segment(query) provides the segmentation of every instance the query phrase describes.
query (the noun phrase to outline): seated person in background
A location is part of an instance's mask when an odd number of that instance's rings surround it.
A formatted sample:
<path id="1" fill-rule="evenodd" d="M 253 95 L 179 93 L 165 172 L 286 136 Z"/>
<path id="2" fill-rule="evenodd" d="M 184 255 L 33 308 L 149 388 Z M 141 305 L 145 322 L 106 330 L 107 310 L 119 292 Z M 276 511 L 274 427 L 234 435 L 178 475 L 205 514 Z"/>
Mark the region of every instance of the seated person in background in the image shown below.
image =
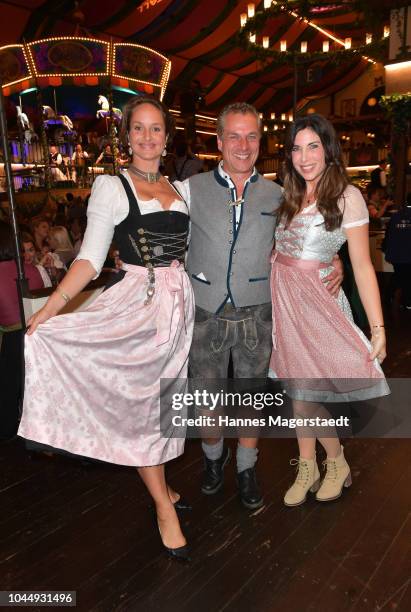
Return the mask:
<path id="1" fill-rule="evenodd" d="M 48 241 L 46 241 L 42 248 L 41 253 L 37 253 L 37 260 L 40 265 L 44 266 L 50 278 L 53 285 L 57 285 L 64 276 L 66 271 L 66 267 L 60 258 L 58 254 L 52 251 Z"/>
<path id="2" fill-rule="evenodd" d="M 368 208 L 369 214 L 371 219 L 378 219 L 385 216 L 387 210 L 393 203 L 392 201 L 385 197 L 385 192 L 381 188 L 375 187 L 371 187 L 368 192 Z"/>
<path id="3" fill-rule="evenodd" d="M 17 432 L 19 417 L 19 409 L 22 396 L 23 330 L 21 322 L 16 281 L 17 269 L 15 259 L 14 244 L 11 227 L 7 223 L 0 221 L 0 326 L 2 334 L 0 353 L 0 385 L 1 397 L 0 422 L 0 439 L 8 439 L 13 437 Z M 28 282 L 29 289 L 38 289 L 44 287 L 43 281 L 37 268 L 32 263 L 24 263 L 24 272 Z"/>
<path id="4" fill-rule="evenodd" d="M 53 252 L 53 255 L 57 255 L 66 267 L 74 260 L 76 255 L 67 230 L 64 226 L 53 226 L 49 232 L 49 243 L 50 247 Z"/>
<path id="5" fill-rule="evenodd" d="M 34 243 L 37 253 L 41 253 L 42 248 L 44 244 L 47 240 L 50 227 L 49 221 L 43 216 L 33 217 L 31 224 L 32 234 L 34 238 Z"/>
<path id="6" fill-rule="evenodd" d="M 36 263 L 36 252 L 34 244 L 34 240 L 31 235 L 27 233 L 22 233 L 22 250 L 24 262 L 26 264 L 34 265 L 39 272 L 45 287 L 51 287 L 52 283 L 50 278 L 46 270 L 42 264 Z"/>

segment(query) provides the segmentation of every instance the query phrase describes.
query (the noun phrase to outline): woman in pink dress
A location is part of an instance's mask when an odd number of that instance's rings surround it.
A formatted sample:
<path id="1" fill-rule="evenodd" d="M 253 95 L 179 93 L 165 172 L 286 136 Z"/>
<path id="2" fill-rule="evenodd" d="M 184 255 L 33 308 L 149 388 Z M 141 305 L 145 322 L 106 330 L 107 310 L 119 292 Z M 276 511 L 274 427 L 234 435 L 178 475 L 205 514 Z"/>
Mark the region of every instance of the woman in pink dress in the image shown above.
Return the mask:
<path id="1" fill-rule="evenodd" d="M 13 438 L 17 432 L 22 395 L 23 355 L 23 338 L 24 332 L 22 328 L 16 279 L 18 275 L 12 229 L 10 225 L 0 219 L 0 388 L 1 392 L 0 413 L 0 440 Z M 43 281 L 39 271 L 32 260 L 27 262 L 24 257 L 24 273 L 30 290 L 40 289 L 44 287 Z"/>
<path id="2" fill-rule="evenodd" d="M 350 185 L 342 160 L 338 138 L 331 124 L 322 116 L 315 114 L 298 118 L 291 127 L 286 145 L 286 174 L 284 182 L 284 199 L 278 214 L 279 220 L 276 231 L 276 244 L 272 259 L 273 349 L 269 373 L 273 378 L 292 379 L 289 392 L 292 398 L 295 417 L 306 418 L 331 416 L 322 404 L 363 400 L 388 394 L 389 390 L 380 366 L 386 355 L 385 331 L 378 286 L 369 252 L 367 207 L 358 189 Z M 317 501 L 327 501 L 339 498 L 344 487 L 351 484 L 350 470 L 334 427 L 311 430 L 307 421 L 297 431 L 300 459 L 292 461 L 297 465 L 297 478 L 283 499 L 287 507 L 304 503 L 308 491 L 315 492 Z M 326 289 L 322 280 L 330 272 L 330 262 L 346 240 L 357 286 L 371 328 L 371 343 L 354 323 L 349 304 L 342 290 L 334 298 Z M 326 475 L 321 483 L 316 458 L 316 436 L 326 451 Z"/>
<path id="3" fill-rule="evenodd" d="M 173 429 L 164 430 L 160 410 L 160 379 L 183 382 L 187 375 L 188 354 L 192 336 L 194 303 L 191 285 L 183 266 L 188 228 L 188 212 L 186 204 L 159 171 L 160 160 L 172 127 L 172 119 L 163 104 L 150 97 L 135 96 L 126 104 L 123 114 L 122 139 L 132 158 L 129 169 L 118 176 L 101 175 L 94 182 L 88 208 L 88 224 L 80 252 L 69 271 L 43 308 L 30 319 L 26 342 L 26 382 L 23 414 L 19 434 L 26 438 L 74 453 L 122 465 L 136 466 L 154 501 L 161 538 L 168 554 L 180 560 L 188 560 L 187 544 L 175 510 L 184 506 L 178 494 L 167 485 L 164 468 L 166 462 L 183 453 L 184 439 L 173 436 Z M 83 312 L 54 316 L 100 272 L 114 235 L 123 268 L 116 276 L 119 281 L 104 292 Z"/>

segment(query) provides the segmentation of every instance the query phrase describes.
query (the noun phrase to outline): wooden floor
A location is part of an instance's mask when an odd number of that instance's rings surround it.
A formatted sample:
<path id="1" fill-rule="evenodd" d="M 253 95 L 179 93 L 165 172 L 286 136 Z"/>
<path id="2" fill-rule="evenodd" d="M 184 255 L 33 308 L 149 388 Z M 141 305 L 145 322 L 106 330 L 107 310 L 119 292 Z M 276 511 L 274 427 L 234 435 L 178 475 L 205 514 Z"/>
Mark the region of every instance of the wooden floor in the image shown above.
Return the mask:
<path id="1" fill-rule="evenodd" d="M 344 442 L 353 475 L 353 485 L 337 503 L 321 504 L 312 499 L 302 506 L 290 509 L 282 504 L 283 493 L 293 476 L 288 462 L 296 453 L 295 440 L 261 440 L 258 470 L 267 503 L 260 511 L 246 511 L 238 501 L 233 464 L 228 465 L 224 490 L 211 497 L 202 496 L 198 488 L 203 467 L 198 441 L 188 441 L 185 455 L 169 466 L 170 483 L 193 503 L 193 510 L 184 514 L 183 527 L 192 547 L 192 562 L 185 566 L 165 558 L 149 507 L 149 499 L 134 470 L 105 464 L 82 465 L 80 461 L 66 457 L 30 459 L 21 440 L 3 443 L 0 448 L 0 590 L 77 590 L 77 610 L 106 612 L 112 610 L 186 612 L 248 611 L 333 612 L 342 610 L 359 611 L 411 611 L 411 440 L 367 440 L 351 439 Z M 390 354 L 385 370 L 391 376 L 407 376 L 411 371 L 411 313 L 395 309 L 389 318 Z"/>

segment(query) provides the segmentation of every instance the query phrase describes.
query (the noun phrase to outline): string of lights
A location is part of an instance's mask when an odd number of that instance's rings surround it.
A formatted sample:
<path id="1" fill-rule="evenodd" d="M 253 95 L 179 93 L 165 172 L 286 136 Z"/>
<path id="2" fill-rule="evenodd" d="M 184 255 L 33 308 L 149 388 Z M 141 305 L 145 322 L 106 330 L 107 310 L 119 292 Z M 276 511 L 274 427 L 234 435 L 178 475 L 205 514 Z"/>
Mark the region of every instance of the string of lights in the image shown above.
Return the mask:
<path id="1" fill-rule="evenodd" d="M 377 37 L 371 32 L 366 33 L 364 43 L 355 47 L 351 37 L 341 38 L 316 24 L 313 20 L 302 16 L 295 10 L 296 5 L 302 4 L 295 1 L 285 0 L 278 2 L 274 0 L 264 0 L 263 9 L 256 11 L 254 3 L 248 3 L 247 12 L 240 15 L 240 30 L 238 34 L 239 41 L 242 47 L 255 54 L 259 59 L 270 58 L 280 64 L 289 62 L 295 55 L 304 55 L 306 60 L 311 60 L 325 59 L 333 61 L 340 61 L 351 58 L 356 55 L 362 56 L 364 60 L 372 64 L 376 64 L 376 59 L 382 59 L 386 50 L 390 29 L 388 25 L 383 26 L 381 37 Z M 322 50 L 315 50 L 309 53 L 308 41 L 301 41 L 299 49 L 287 49 L 287 39 L 271 41 L 269 36 L 263 35 L 257 36 L 257 32 L 262 33 L 265 25 L 269 20 L 283 14 L 288 14 L 294 18 L 299 20 L 308 27 L 315 29 L 326 37 L 322 43 Z M 335 49 L 331 48 L 334 43 Z"/>

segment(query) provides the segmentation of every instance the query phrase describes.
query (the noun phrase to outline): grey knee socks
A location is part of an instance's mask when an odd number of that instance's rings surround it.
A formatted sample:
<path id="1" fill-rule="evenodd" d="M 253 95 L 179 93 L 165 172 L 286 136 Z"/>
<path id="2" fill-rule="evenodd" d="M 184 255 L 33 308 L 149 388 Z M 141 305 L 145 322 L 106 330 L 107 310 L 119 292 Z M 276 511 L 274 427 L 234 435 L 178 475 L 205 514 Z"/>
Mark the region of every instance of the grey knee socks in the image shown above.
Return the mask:
<path id="1" fill-rule="evenodd" d="M 218 460 L 222 455 L 223 453 L 224 441 L 222 437 L 216 444 L 208 444 L 203 441 L 202 444 L 202 449 L 207 459 L 212 460 Z"/>
<path id="2" fill-rule="evenodd" d="M 249 468 L 253 468 L 257 460 L 258 450 L 257 448 L 250 448 L 242 446 L 238 443 L 236 456 L 237 464 L 237 472 L 239 473 Z"/>
<path id="3" fill-rule="evenodd" d="M 254 467 L 257 460 L 258 453 L 258 449 L 245 447 L 238 444 L 236 453 L 237 471 L 239 473 L 247 469 Z M 209 460 L 216 460 L 220 459 L 223 453 L 224 443 L 223 437 L 215 444 L 208 444 L 203 441 L 202 444 L 202 448 L 205 455 Z"/>

